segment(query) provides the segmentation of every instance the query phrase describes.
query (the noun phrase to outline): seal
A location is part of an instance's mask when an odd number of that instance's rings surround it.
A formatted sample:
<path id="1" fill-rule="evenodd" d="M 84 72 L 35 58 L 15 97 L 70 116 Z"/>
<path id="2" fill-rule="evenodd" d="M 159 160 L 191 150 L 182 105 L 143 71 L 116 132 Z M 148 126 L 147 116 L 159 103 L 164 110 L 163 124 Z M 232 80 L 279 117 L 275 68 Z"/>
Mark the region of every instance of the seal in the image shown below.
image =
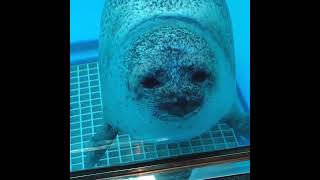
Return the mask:
<path id="1" fill-rule="evenodd" d="M 101 83 L 101 93 L 105 124 L 94 136 L 91 141 L 91 146 L 98 147 L 88 155 L 87 165 L 92 168 L 105 152 L 120 131 L 129 134 L 132 138 L 154 143 L 167 143 L 187 140 L 202 134 L 220 121 L 224 121 L 232 127 L 243 136 L 249 137 L 249 116 L 240 111 L 236 90 L 235 66 L 231 20 L 225 0 L 109 0 L 105 2 L 101 20 L 99 43 L 99 67 Z"/>

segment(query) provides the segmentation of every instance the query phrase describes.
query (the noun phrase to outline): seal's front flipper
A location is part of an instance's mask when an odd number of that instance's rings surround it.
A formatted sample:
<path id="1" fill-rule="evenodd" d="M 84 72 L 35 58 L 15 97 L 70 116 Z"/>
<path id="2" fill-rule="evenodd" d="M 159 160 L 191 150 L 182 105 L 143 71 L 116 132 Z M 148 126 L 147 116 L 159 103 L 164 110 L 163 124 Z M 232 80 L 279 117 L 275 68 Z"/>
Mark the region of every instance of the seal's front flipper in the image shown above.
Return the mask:
<path id="1" fill-rule="evenodd" d="M 250 117 L 249 113 L 242 113 L 232 116 L 228 116 L 230 117 L 226 118 L 224 122 L 234 129 L 235 133 L 248 139 L 249 139 L 250 135 Z"/>
<path id="2" fill-rule="evenodd" d="M 227 116 L 223 118 L 221 122 L 225 123 L 233 129 L 236 135 L 238 140 L 241 141 L 240 144 L 248 144 L 246 143 L 250 142 L 250 114 L 246 112 L 242 111 L 240 106 L 237 102 L 233 107 L 231 111 Z M 243 139 L 243 143 L 242 141 Z"/>
<path id="3" fill-rule="evenodd" d="M 110 146 L 112 144 L 118 133 L 118 130 L 114 128 L 109 124 L 108 123 L 104 123 L 104 124 L 97 132 L 92 138 L 89 143 L 88 151 L 87 156 L 85 160 L 85 168 L 91 168 L 95 166 L 95 165 L 104 154 L 105 152 Z"/>

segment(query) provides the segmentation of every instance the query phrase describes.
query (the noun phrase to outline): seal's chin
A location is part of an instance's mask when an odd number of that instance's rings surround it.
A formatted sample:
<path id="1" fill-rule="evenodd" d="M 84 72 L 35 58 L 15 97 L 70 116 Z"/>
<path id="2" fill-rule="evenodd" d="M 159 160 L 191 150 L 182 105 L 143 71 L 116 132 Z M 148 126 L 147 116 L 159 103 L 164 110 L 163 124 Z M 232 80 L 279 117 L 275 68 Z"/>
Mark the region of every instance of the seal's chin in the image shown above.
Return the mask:
<path id="1" fill-rule="evenodd" d="M 202 100 L 193 100 L 189 101 L 178 99 L 178 100 L 173 102 L 169 102 L 159 103 L 157 108 L 158 110 L 156 114 L 155 115 L 161 120 L 168 121 L 175 120 L 179 120 L 188 119 L 193 116 L 199 112 L 202 104 Z"/>

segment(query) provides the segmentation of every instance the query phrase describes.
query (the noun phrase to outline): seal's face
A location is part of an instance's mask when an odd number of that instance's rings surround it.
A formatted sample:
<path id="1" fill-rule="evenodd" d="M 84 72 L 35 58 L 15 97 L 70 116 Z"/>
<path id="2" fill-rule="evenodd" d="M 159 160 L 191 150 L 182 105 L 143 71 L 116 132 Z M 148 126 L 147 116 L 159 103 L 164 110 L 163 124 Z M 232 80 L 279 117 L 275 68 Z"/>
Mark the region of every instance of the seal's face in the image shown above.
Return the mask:
<path id="1" fill-rule="evenodd" d="M 201 110 L 205 97 L 210 95 L 214 87 L 215 81 L 215 58 L 213 53 L 206 42 L 198 36 L 186 29 L 182 29 L 174 28 L 170 27 L 162 27 L 144 35 L 136 41 L 129 51 L 131 57 L 128 63 L 130 71 L 128 73 L 129 78 L 128 87 L 132 93 L 132 97 L 137 104 L 141 107 L 143 111 L 151 111 L 153 116 L 161 120 L 183 120 L 191 117 Z M 145 106 L 146 103 L 150 106 Z"/>
<path id="2" fill-rule="evenodd" d="M 217 123 L 227 112 L 232 104 L 235 90 L 235 83 L 234 78 L 231 73 L 232 69 L 225 57 L 224 52 L 217 42 L 212 38 L 198 31 L 195 27 L 160 23 L 152 28 L 143 28 L 147 30 L 140 33 L 133 33 L 135 37 L 126 39 L 125 43 L 115 53 L 114 59 L 111 60 L 105 75 L 105 85 L 104 102 L 106 106 L 104 113 L 110 124 L 129 134 L 135 139 L 142 139 L 145 141 L 156 142 L 169 140 L 177 141 L 194 137 L 204 132 Z"/>

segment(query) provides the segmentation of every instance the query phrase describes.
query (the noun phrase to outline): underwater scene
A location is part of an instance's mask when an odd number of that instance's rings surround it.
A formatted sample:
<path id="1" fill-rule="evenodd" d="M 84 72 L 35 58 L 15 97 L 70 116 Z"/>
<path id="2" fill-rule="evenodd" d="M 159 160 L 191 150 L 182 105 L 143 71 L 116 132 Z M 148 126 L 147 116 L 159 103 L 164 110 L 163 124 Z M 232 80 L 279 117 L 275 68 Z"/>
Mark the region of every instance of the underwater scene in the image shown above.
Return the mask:
<path id="1" fill-rule="evenodd" d="M 70 172 L 131 164 L 192 154 L 237 148 L 250 145 L 250 4 L 249 0 L 119 0 L 70 0 L 70 7 L 70 121 Z M 179 173 L 180 179 L 187 179 L 190 173 Z"/>

